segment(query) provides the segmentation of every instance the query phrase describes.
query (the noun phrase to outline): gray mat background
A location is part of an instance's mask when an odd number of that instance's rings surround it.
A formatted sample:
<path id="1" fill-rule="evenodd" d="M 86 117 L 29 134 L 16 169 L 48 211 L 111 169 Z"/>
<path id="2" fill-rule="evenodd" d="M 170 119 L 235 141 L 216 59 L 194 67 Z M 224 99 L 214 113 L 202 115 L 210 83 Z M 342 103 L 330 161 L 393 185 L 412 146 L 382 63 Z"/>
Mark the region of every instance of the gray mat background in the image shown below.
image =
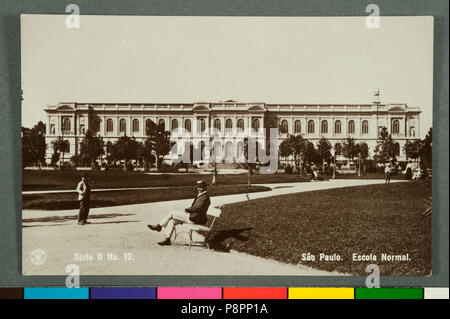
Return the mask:
<path id="1" fill-rule="evenodd" d="M 412 277 L 381 277 L 381 286 L 410 286 L 419 287 L 448 286 L 449 259 L 448 236 L 449 227 L 448 198 L 448 175 L 449 75 L 449 0 L 374 0 L 370 1 L 354 0 L 316 0 L 290 1 L 250 0 L 246 1 L 210 0 L 189 1 L 185 0 L 165 0 L 153 1 L 131 0 L 126 1 L 114 0 L 74 0 L 70 1 L 52 0 L 0 0 L 0 198 L 0 234 L 0 287 L 65 286 L 65 276 L 39 276 L 27 277 L 21 275 L 21 104 L 20 96 L 21 84 L 20 55 L 20 14 L 65 14 L 65 7 L 72 2 L 78 4 L 82 15 L 176 15 L 203 16 L 366 16 L 365 8 L 370 2 L 379 5 L 382 16 L 410 16 L 426 15 L 435 17 L 434 52 L 434 108 L 433 113 L 434 145 L 433 162 L 434 170 L 433 187 L 433 275 L 424 278 Z M 319 277 L 273 276 L 81 276 L 81 286 L 268 286 L 290 287 L 301 286 L 364 286 L 365 277 Z"/>

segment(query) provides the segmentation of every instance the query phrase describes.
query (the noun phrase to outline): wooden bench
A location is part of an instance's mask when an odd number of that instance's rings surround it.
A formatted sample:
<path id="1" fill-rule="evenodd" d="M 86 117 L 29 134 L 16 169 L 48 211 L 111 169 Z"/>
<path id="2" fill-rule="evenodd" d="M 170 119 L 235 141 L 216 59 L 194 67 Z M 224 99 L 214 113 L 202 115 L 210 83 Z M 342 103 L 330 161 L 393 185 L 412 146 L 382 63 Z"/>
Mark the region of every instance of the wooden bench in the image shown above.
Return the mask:
<path id="1" fill-rule="evenodd" d="M 201 231 L 203 233 L 209 233 L 213 226 L 217 218 L 219 218 L 222 212 L 221 210 L 222 206 L 217 207 L 210 207 L 207 212 L 207 216 L 213 217 L 211 224 L 208 226 L 197 224 L 192 224 L 184 223 L 176 225 L 176 226 L 171 239 L 171 242 L 174 242 L 176 238 L 179 234 L 184 232 L 188 234 L 189 238 L 189 245 L 190 249 L 194 244 L 200 244 L 205 245 L 205 238 L 201 241 L 195 241 L 193 238 L 193 233 Z M 177 231 L 177 227 L 182 227 L 186 229 L 185 231 Z M 200 236 L 204 237 L 203 235 Z"/>

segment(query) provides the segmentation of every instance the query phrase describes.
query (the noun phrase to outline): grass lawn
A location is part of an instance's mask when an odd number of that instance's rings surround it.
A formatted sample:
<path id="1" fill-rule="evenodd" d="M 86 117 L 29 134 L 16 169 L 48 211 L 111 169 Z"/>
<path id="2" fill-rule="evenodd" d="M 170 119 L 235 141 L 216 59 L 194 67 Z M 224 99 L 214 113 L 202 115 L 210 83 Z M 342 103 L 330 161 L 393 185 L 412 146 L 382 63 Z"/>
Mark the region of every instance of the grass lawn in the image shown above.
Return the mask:
<path id="1" fill-rule="evenodd" d="M 336 179 L 364 179 L 364 178 L 361 173 L 361 176 L 358 176 L 358 174 L 336 174 Z M 381 173 L 367 173 L 367 179 L 385 179 L 385 175 Z M 391 180 L 404 180 L 404 175 L 402 174 L 399 174 L 391 176 Z"/>
<path id="2" fill-rule="evenodd" d="M 193 174 L 165 175 L 151 175 L 140 172 L 125 172 L 121 170 L 112 170 L 108 171 L 87 171 L 87 173 L 94 181 L 93 188 L 99 189 L 104 188 L 148 187 L 167 186 L 193 186 L 197 180 L 204 180 L 209 183 L 212 179 L 212 175 Z M 75 189 L 83 172 L 72 170 L 61 171 L 57 170 L 22 170 L 22 190 L 26 191 L 68 189 Z M 293 174 L 272 174 L 264 175 L 254 174 L 251 178 L 253 183 L 276 183 L 299 182 L 307 181 L 311 178 L 304 176 L 300 177 Z M 221 185 L 247 184 L 247 174 L 239 174 L 219 175 L 216 182 Z"/>
<path id="3" fill-rule="evenodd" d="M 168 189 L 132 190 L 103 191 L 91 193 L 91 208 L 144 203 L 193 198 L 197 191 L 195 187 L 173 187 Z M 75 192 L 71 193 L 28 194 L 22 195 L 22 209 L 58 210 L 73 209 L 79 209 L 79 203 L 77 199 L 78 195 Z M 208 189 L 210 196 L 215 196 L 235 194 L 250 192 L 270 191 L 270 188 L 261 186 L 253 186 L 249 187 L 240 185 L 219 185 L 217 186 L 210 186 Z"/>
<path id="4" fill-rule="evenodd" d="M 369 264 L 378 264 L 382 275 L 391 276 L 401 276 L 405 275 L 422 276 L 430 275 L 431 269 L 431 217 L 425 217 L 421 215 L 425 208 L 425 200 L 431 196 L 431 182 L 417 182 L 399 183 L 352 187 L 278 196 L 232 204 L 224 207 L 222 216 L 218 219 L 208 240 L 217 247 L 226 247 L 258 256 L 295 264 L 301 263 L 319 269 L 366 276 L 365 267 Z M 398 255 L 408 253 L 412 261 L 381 261 L 381 253 Z M 352 253 L 368 255 L 371 253 L 377 256 L 377 261 L 352 261 Z M 342 261 L 319 261 L 319 253 L 331 255 L 336 254 L 341 255 Z M 302 253 L 310 253 L 316 256 L 316 261 L 302 261 Z"/>

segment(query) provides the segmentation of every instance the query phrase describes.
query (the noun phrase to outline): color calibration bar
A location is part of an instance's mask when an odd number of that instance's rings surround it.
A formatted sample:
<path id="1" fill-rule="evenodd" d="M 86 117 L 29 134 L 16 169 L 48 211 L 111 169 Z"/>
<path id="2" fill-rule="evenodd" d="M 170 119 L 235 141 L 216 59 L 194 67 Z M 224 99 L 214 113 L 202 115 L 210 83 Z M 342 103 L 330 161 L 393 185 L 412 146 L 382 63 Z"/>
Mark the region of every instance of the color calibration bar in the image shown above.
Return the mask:
<path id="1" fill-rule="evenodd" d="M 55 288 L 0 288 L 0 299 L 123 299 L 227 299 L 245 299 L 250 300 L 267 299 L 449 299 L 449 288 L 343 288 L 205 288 L 201 287 L 189 288 L 160 287 L 156 288 L 141 287 L 99 288 Z"/>

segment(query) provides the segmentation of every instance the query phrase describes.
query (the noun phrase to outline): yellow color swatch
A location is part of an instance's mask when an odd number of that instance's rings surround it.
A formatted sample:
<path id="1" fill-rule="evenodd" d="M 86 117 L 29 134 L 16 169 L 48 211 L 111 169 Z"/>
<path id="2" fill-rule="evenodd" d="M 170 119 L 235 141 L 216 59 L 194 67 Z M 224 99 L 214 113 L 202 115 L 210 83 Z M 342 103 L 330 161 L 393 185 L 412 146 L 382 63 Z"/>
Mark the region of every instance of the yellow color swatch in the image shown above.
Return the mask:
<path id="1" fill-rule="evenodd" d="M 288 295 L 288 299 L 354 299 L 354 288 L 289 288 Z"/>

